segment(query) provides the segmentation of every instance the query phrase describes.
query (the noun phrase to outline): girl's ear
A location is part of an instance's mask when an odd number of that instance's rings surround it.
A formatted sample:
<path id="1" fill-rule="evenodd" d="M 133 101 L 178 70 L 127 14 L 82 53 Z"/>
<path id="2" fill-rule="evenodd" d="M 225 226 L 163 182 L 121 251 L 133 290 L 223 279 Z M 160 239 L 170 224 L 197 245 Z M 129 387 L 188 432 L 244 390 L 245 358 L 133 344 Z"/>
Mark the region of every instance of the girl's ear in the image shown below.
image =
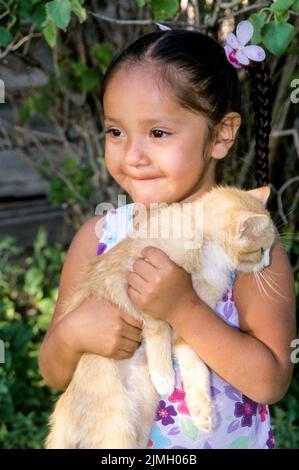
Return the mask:
<path id="1" fill-rule="evenodd" d="M 221 159 L 225 157 L 230 149 L 234 144 L 237 132 L 239 130 L 241 123 L 241 117 L 239 113 L 235 112 L 231 112 L 227 114 L 217 126 L 217 131 L 215 139 L 214 144 L 211 149 L 211 156 L 215 159 Z"/>
<path id="2" fill-rule="evenodd" d="M 246 192 L 254 197 L 259 200 L 263 202 L 264 207 L 266 207 L 267 202 L 271 192 L 270 184 L 269 186 L 264 186 L 251 190 L 246 191 Z"/>

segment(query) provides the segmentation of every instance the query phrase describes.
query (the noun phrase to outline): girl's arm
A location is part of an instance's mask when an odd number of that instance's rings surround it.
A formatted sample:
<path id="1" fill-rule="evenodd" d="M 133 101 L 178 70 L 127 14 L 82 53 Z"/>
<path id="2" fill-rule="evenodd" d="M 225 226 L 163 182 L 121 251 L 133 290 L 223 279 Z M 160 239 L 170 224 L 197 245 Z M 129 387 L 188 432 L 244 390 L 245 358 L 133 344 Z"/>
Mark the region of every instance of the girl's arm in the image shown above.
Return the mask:
<path id="1" fill-rule="evenodd" d="M 80 266 L 96 255 L 98 240 L 101 235 L 104 218 L 96 216 L 86 221 L 76 234 L 69 248 L 63 267 L 60 281 L 59 294 L 51 324 L 41 346 L 39 354 L 39 367 L 42 375 L 47 383 L 58 389 L 66 389 L 71 379 L 82 354 L 87 352 L 117 359 L 124 359 L 130 357 L 139 345 L 141 340 L 141 330 L 142 324 L 131 318 L 128 314 L 117 307 L 103 302 L 98 298 L 92 297 L 87 299 L 77 308 L 62 318 L 62 303 L 72 292 L 78 281 L 78 274 Z"/>
<path id="2" fill-rule="evenodd" d="M 240 331 L 228 325 L 221 319 L 194 293 L 190 295 L 188 303 L 180 304 L 172 311 L 167 320 L 183 339 L 203 360 L 206 364 L 225 380 L 253 400 L 259 403 L 274 403 L 278 401 L 285 395 L 290 383 L 293 367 L 290 357 L 292 351 L 291 342 L 296 336 L 296 299 L 293 272 L 287 255 L 277 234 L 276 238 L 271 251 L 271 265 L 262 271 L 259 285 L 252 273 L 237 273 L 233 293 L 240 320 Z"/>
<path id="3" fill-rule="evenodd" d="M 51 323 L 42 343 L 39 353 L 39 368 L 42 375 L 48 384 L 60 389 L 64 389 L 69 382 L 80 358 L 82 355 L 74 351 L 70 344 L 66 326 L 69 322 L 64 321 L 60 322 L 62 312 L 62 305 L 64 301 L 72 292 L 80 266 L 96 253 L 98 240 L 95 230 L 96 223 L 101 237 L 104 217 L 96 216 L 85 222 L 76 234 L 71 243 L 64 262 L 60 280 L 59 293 Z"/>

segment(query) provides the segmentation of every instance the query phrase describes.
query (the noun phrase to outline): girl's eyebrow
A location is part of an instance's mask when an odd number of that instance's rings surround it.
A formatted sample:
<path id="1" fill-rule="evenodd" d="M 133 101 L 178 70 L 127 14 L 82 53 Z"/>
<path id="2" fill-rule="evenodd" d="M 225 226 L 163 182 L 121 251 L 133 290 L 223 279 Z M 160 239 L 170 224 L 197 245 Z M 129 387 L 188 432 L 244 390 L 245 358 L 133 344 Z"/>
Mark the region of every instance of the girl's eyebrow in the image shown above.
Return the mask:
<path id="1" fill-rule="evenodd" d="M 166 121 L 173 122 L 178 122 L 178 118 L 174 117 L 174 118 L 169 117 L 171 116 L 163 117 L 162 116 L 160 117 L 144 119 L 141 119 L 140 122 L 144 124 L 153 124 L 157 122 L 168 122 Z M 104 118 L 104 122 L 109 121 L 121 124 L 121 123 L 118 119 L 107 116 Z"/>

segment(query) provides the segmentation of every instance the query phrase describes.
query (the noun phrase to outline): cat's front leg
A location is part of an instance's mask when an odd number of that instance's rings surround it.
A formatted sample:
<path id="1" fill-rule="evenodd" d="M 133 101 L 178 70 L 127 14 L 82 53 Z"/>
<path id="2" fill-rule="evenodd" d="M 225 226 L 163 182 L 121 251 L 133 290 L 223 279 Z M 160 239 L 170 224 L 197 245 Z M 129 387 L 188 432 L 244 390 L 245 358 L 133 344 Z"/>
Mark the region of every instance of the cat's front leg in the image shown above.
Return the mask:
<path id="1" fill-rule="evenodd" d="M 159 395 L 168 395 L 172 393 L 175 385 L 175 374 L 172 362 L 172 350 L 171 329 L 165 321 L 156 320 L 144 314 L 145 321 L 145 325 L 143 329 L 143 333 L 149 370 L 152 382 Z"/>
<path id="2" fill-rule="evenodd" d="M 174 343 L 174 352 L 179 364 L 186 397 L 187 404 L 192 420 L 197 427 L 206 432 L 210 432 L 213 427 L 213 416 L 212 403 L 210 389 L 210 375 L 209 370 L 205 363 L 197 356 L 190 346 L 183 341 L 182 338 L 177 338 Z"/>

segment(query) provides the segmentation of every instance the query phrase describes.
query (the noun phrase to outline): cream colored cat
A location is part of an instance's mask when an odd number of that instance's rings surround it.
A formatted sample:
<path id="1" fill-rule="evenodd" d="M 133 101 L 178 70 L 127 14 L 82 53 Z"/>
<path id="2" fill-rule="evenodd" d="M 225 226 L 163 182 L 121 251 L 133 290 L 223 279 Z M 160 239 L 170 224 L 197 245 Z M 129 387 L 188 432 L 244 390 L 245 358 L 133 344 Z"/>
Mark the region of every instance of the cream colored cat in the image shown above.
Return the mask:
<path id="1" fill-rule="evenodd" d="M 275 238 L 275 228 L 265 207 L 270 193 L 269 186 L 247 191 L 227 186 L 217 186 L 195 201 L 188 203 L 174 203 L 160 207 L 140 218 L 139 227 L 135 224 L 133 231 L 124 239 L 105 253 L 90 262 L 82 269 L 80 287 L 65 303 L 65 315 L 73 310 L 88 296 L 97 296 L 129 312 L 132 316 L 143 320 L 143 342 L 130 359 L 119 361 L 90 354 L 83 354 L 69 386 L 59 399 L 50 420 L 51 430 L 46 441 L 46 448 L 146 448 L 151 427 L 153 423 L 160 395 L 171 394 L 175 383 L 175 377 L 172 365 L 172 345 L 179 364 L 191 418 L 200 429 L 210 431 L 213 426 L 213 413 L 210 394 L 209 369 L 187 344 L 174 333 L 167 323 L 143 314 L 132 302 L 127 295 L 127 274 L 145 246 L 155 246 L 164 251 L 172 260 L 191 274 L 193 286 L 198 296 L 213 309 L 229 286 L 230 271 L 259 271 L 270 264 L 269 252 Z M 149 231 L 155 226 L 161 231 L 158 237 Z M 178 237 L 178 227 L 183 227 L 184 233 Z"/>

